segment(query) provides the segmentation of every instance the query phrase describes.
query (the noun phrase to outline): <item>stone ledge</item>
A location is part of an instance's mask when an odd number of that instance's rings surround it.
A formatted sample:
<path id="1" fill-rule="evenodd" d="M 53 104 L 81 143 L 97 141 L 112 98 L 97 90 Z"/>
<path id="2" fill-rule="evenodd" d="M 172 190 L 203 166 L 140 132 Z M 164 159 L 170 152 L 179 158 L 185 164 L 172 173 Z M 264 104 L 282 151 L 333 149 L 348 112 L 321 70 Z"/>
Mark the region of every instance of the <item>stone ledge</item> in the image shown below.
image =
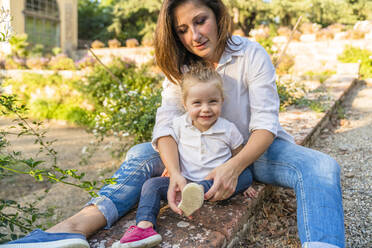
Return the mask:
<path id="1" fill-rule="evenodd" d="M 174 213 L 166 206 L 162 208 L 158 218 L 158 231 L 163 236 L 163 241 L 158 247 L 168 248 L 201 247 L 207 248 L 214 247 L 226 247 L 231 248 L 235 246 L 239 240 L 249 229 L 254 220 L 254 213 L 262 207 L 264 201 L 275 188 L 274 187 L 256 183 L 255 186 L 258 190 L 258 199 L 248 199 L 240 195 L 236 196 L 229 200 L 216 203 L 212 203 L 208 202 L 194 215 L 192 220 L 179 216 Z M 347 94 L 357 83 L 357 75 L 335 75 L 326 81 L 323 87 L 327 89 L 328 94 L 331 99 L 328 109 L 323 113 L 317 113 L 311 110 L 295 109 L 286 112 L 280 113 L 280 120 L 284 128 L 290 132 L 295 138 L 297 144 L 308 146 L 317 137 L 320 132 L 329 122 L 333 114 L 337 112 L 338 107 Z M 90 238 L 89 242 L 92 248 L 100 248 L 111 247 L 112 243 L 119 239 L 127 228 L 131 225 L 135 224 L 135 210 L 120 219 L 114 226 L 107 230 L 101 230 Z"/>

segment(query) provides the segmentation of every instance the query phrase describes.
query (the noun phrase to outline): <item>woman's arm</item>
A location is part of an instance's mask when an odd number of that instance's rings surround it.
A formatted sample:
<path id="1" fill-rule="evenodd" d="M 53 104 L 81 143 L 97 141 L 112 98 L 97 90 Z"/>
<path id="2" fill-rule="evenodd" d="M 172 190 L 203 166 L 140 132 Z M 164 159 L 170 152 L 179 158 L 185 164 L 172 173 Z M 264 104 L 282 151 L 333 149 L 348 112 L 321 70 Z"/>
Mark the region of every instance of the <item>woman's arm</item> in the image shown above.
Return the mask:
<path id="1" fill-rule="evenodd" d="M 213 184 L 209 191 L 205 195 L 205 199 L 209 199 L 211 201 L 216 201 L 226 199 L 232 195 L 236 188 L 238 178 L 241 173 L 246 167 L 250 165 L 258 159 L 268 148 L 274 140 L 274 135 L 269 131 L 262 129 L 253 131 L 247 143 L 240 152 L 225 163 L 218 167 L 213 170 L 206 178 L 208 180 L 214 180 Z"/>
<path id="2" fill-rule="evenodd" d="M 239 153 L 243 148 L 245 146 L 241 145 L 235 149 L 231 151 L 232 153 L 232 157 L 233 157 Z"/>
<path id="3" fill-rule="evenodd" d="M 180 200 L 178 197 L 183 188 L 187 183 L 185 178 L 181 175 L 179 163 L 179 158 L 177 144 L 172 136 L 166 136 L 160 137 L 157 141 L 157 145 L 161 159 L 166 168 L 167 171 L 170 178 L 170 183 L 169 185 L 167 199 L 168 197 L 168 203 L 171 209 L 178 214 L 182 215 L 182 211 L 177 207 Z"/>

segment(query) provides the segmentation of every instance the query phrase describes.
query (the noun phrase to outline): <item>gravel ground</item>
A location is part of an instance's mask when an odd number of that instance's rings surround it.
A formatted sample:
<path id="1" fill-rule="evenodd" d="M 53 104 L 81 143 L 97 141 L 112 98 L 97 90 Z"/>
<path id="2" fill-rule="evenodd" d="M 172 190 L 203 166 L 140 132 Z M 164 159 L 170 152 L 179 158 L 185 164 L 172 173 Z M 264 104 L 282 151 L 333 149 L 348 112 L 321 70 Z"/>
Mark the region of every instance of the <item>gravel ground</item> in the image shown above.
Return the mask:
<path id="1" fill-rule="evenodd" d="M 372 191 L 371 187 L 372 183 L 372 103 L 372 79 L 369 79 L 367 84 L 359 85 L 349 94 L 344 104 L 338 120 L 334 120 L 330 126 L 326 128 L 311 147 L 312 148 L 327 153 L 336 159 L 339 163 L 342 169 L 341 179 L 343 192 L 343 202 L 345 217 L 346 247 L 359 248 L 363 248 L 372 247 Z M 273 195 L 270 201 L 265 204 L 263 210 L 257 216 L 256 221 L 244 240 L 241 241 L 240 247 L 301 247 L 297 234 L 296 219 L 296 201 L 292 190 L 279 188 Z"/>

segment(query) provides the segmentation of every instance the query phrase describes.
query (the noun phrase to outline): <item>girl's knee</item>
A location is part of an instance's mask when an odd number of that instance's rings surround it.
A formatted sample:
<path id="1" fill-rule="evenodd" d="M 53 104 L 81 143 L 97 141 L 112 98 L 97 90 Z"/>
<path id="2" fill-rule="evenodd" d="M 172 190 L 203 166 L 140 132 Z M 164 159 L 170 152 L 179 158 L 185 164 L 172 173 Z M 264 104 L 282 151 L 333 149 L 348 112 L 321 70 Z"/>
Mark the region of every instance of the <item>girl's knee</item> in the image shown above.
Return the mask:
<path id="1" fill-rule="evenodd" d="M 142 187 L 142 191 L 143 193 L 148 192 L 157 192 L 166 185 L 169 184 L 169 179 L 166 177 L 155 177 L 147 180 L 145 182 Z"/>

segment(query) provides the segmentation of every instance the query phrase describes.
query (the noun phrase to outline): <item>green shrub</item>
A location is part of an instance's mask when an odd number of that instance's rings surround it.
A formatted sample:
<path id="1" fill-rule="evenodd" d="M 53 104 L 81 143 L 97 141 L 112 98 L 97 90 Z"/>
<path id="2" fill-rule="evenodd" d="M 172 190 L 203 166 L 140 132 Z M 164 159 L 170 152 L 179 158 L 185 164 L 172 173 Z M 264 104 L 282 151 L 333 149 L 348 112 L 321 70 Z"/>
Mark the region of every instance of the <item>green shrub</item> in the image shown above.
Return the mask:
<path id="1" fill-rule="evenodd" d="M 98 64 L 86 78 L 86 83 L 82 85 L 81 91 L 89 97 L 89 101 L 92 102 L 95 108 L 94 127 L 92 130 L 95 134 L 102 135 L 113 134 L 119 138 L 129 136 L 133 137 L 133 143 L 148 141 L 150 140 L 155 119 L 156 110 L 160 105 L 161 98 L 160 77 L 149 73 L 148 67 L 137 68 L 134 63 L 125 61 L 115 58 L 109 66 L 110 70 L 120 81 L 114 80 L 106 70 Z"/>
<path id="2" fill-rule="evenodd" d="M 108 66 L 110 70 L 119 80 L 115 80 L 101 65 L 96 64 L 88 75 L 78 80 L 66 80 L 57 74 L 46 76 L 38 74 L 24 73 L 23 80 L 5 79 L 2 86 L 6 87 L 11 86 L 11 91 L 19 96 L 28 108 L 30 117 L 41 119 L 58 119 L 85 126 L 98 136 L 114 135 L 121 139 L 129 135 L 133 143 L 148 141 L 151 137 L 156 111 L 160 104 L 161 100 L 160 76 L 152 74 L 147 66 L 139 68 L 132 62 L 119 59 L 114 59 Z M 133 145 L 129 141 L 127 145 Z"/>
<path id="3" fill-rule="evenodd" d="M 317 80 L 321 83 L 323 83 L 330 77 L 336 73 L 335 71 L 331 70 L 327 70 L 323 71 L 317 72 L 312 71 L 308 71 L 304 73 L 304 76 L 311 80 Z"/>
<path id="4" fill-rule="evenodd" d="M 38 58 L 43 56 L 44 52 L 45 48 L 44 50 L 44 45 L 40 44 L 35 44 L 31 49 L 29 52 L 29 57 L 34 58 L 34 57 L 38 57 Z"/>
<path id="5" fill-rule="evenodd" d="M 33 118 L 44 119 L 53 119 L 64 120 L 79 125 L 89 126 L 91 122 L 90 120 L 91 112 L 88 110 L 81 107 L 84 101 L 81 93 L 76 90 L 74 80 L 66 80 L 57 74 L 46 76 L 34 73 L 24 73 L 22 80 L 5 79 L 3 85 L 4 87 L 11 86 L 12 93 L 18 95 L 18 98 L 24 102 L 29 110 L 29 116 Z"/>
<path id="6" fill-rule="evenodd" d="M 292 105 L 296 105 L 300 104 L 303 100 L 306 94 L 306 90 L 305 90 L 304 86 L 297 82 L 292 80 L 283 80 L 279 78 L 276 83 L 277 84 L 277 88 L 280 100 L 280 111 L 284 111 L 288 106 Z"/>
<path id="7" fill-rule="evenodd" d="M 48 65 L 50 69 L 55 70 L 76 70 L 76 67 L 74 61 L 70 58 L 63 54 L 59 54 L 51 58 Z"/>
<path id="8" fill-rule="evenodd" d="M 41 57 L 33 57 L 35 58 L 31 58 L 27 59 L 26 64 L 28 68 L 33 69 L 47 69 L 48 65 L 49 59 Z"/>
<path id="9" fill-rule="evenodd" d="M 295 63 L 294 57 L 290 55 L 284 54 L 278 64 L 277 65 L 279 57 L 275 56 L 273 58 L 273 62 L 276 66 L 276 73 L 279 75 L 289 74 L 291 71 L 291 70 Z"/>
<path id="10" fill-rule="evenodd" d="M 25 69 L 26 67 L 26 60 L 23 58 L 11 57 L 7 57 L 5 60 L 5 69 L 9 70 L 12 69 Z"/>
<path id="11" fill-rule="evenodd" d="M 28 51 L 27 48 L 29 44 L 27 41 L 27 34 L 22 34 L 20 35 L 14 35 L 9 39 L 9 43 L 11 46 L 11 55 L 16 57 L 19 58 L 24 58 L 28 55 Z"/>
<path id="12" fill-rule="evenodd" d="M 360 74 L 362 78 L 371 78 L 372 76 L 372 52 L 369 50 L 351 46 L 346 46 L 346 47 L 343 52 L 343 53 L 338 56 L 338 60 L 344 63 L 360 63 Z"/>

